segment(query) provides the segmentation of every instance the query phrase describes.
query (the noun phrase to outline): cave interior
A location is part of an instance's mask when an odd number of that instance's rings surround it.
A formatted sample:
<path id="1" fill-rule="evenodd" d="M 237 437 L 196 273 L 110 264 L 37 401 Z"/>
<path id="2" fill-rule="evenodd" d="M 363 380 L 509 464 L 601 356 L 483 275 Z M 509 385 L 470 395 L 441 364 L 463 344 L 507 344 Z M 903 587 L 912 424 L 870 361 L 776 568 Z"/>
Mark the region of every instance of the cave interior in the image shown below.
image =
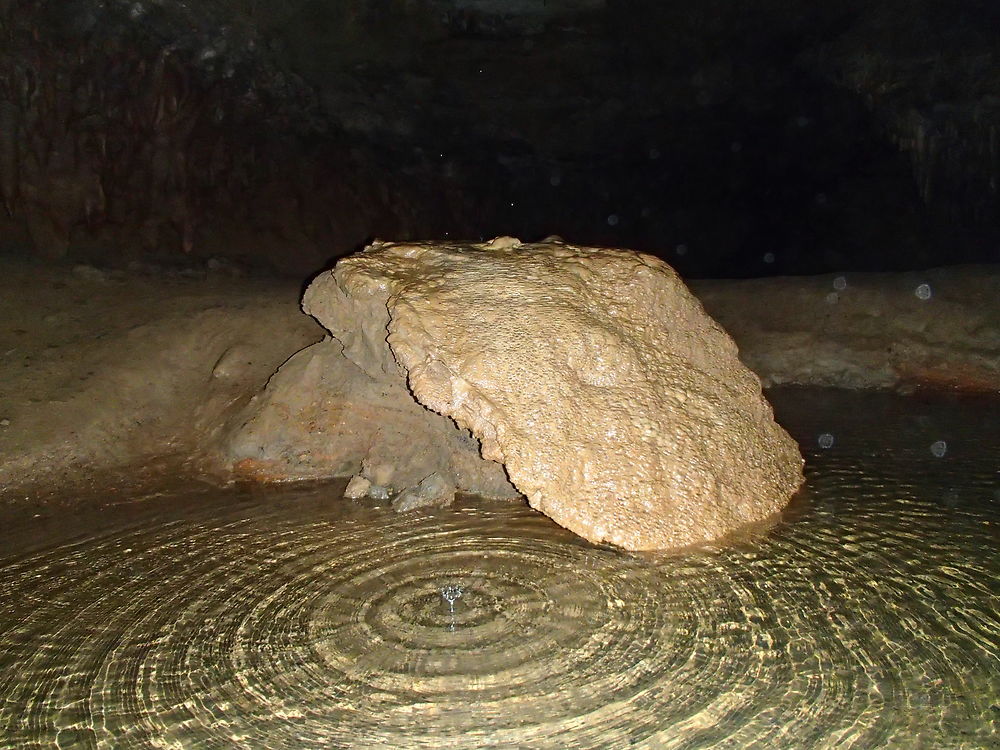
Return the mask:
<path id="1" fill-rule="evenodd" d="M 271 4 L 255 0 L 5 0 L 0 3 L 0 252 L 109 267 L 190 265 L 221 259 L 269 274 L 304 277 L 372 240 L 481 239 L 510 234 L 531 242 L 555 233 L 574 243 L 639 249 L 663 257 L 687 278 L 723 278 L 812 274 L 843 270 L 888 271 L 998 260 L 1000 156 L 1000 6 L 990 0 L 856 0 L 820 4 L 794 0 L 695 3 L 657 0 L 291 0 Z"/>
<path id="2" fill-rule="evenodd" d="M 0 0 L 0 745 L 5 747 L 995 747 L 1000 730 L 1000 2 L 996 0 Z M 300 309 L 303 291 L 338 260 L 380 240 L 569 244 L 633 249 L 664 259 L 737 346 L 805 460 L 806 484 L 788 508 L 719 546 L 645 558 L 589 543 L 523 504 L 451 493 L 456 506 L 396 514 L 364 429 L 393 433 L 404 450 L 433 447 L 399 411 L 376 410 L 386 382 L 359 377 L 326 329 Z"/>

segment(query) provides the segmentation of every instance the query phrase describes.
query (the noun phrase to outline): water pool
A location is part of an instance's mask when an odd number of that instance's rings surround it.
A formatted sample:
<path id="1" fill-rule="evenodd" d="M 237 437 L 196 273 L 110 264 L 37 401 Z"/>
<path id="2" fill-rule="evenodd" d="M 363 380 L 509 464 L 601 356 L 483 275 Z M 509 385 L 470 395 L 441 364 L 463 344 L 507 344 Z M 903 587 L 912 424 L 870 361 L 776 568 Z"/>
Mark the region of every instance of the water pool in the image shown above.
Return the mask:
<path id="1" fill-rule="evenodd" d="M 711 748 L 1000 748 L 1000 399 L 850 393 L 818 389 L 778 389 L 769 394 L 780 420 L 800 442 L 806 459 L 807 486 L 781 518 L 722 544 L 671 555 L 636 555 L 588 544 L 523 506 L 466 499 L 450 510 L 404 515 L 339 499 L 342 483 L 270 489 L 171 485 L 138 503 L 8 508 L 0 538 L 0 729 L 3 747 Z"/>

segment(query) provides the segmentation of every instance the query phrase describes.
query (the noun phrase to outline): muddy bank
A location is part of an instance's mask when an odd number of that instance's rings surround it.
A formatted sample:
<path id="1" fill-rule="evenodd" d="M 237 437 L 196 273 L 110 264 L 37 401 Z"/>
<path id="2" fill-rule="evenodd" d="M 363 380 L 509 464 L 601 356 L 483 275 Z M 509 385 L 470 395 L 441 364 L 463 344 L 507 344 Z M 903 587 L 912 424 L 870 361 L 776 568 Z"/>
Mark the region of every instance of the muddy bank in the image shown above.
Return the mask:
<path id="1" fill-rule="evenodd" d="M 91 474 L 173 457 L 175 465 L 195 460 L 234 410 L 240 408 L 290 354 L 322 337 L 321 329 L 298 309 L 299 284 L 239 277 L 235 269 L 222 265 L 176 269 L 149 268 L 111 274 L 88 266 L 51 266 L 0 258 L 0 487 L 9 492 L 28 485 L 77 484 Z"/>
<path id="2" fill-rule="evenodd" d="M 759 375 L 765 387 L 784 384 L 831 386 L 858 389 L 895 389 L 905 393 L 922 387 L 994 394 L 1000 393 L 1000 265 L 967 265 L 901 273 L 840 273 L 803 277 L 782 277 L 735 281 L 726 280 L 696 281 L 690 285 L 708 311 L 737 340 L 743 361 Z"/>
<path id="3" fill-rule="evenodd" d="M 37 496 L 37 487 L 67 484 L 100 473 L 159 462 L 170 471 L 211 472 L 225 480 L 228 468 L 213 460 L 218 442 L 236 415 L 289 356 L 322 338 L 323 330 L 299 309 L 300 284 L 246 277 L 224 263 L 177 269 L 148 268 L 112 273 L 86 266 L 50 266 L 0 257 L 0 497 Z M 691 285 L 709 312 L 736 338 L 742 360 L 766 383 L 909 389 L 924 386 L 1000 394 L 1000 266 L 970 266 L 900 274 L 850 274 L 743 281 L 700 281 Z"/>

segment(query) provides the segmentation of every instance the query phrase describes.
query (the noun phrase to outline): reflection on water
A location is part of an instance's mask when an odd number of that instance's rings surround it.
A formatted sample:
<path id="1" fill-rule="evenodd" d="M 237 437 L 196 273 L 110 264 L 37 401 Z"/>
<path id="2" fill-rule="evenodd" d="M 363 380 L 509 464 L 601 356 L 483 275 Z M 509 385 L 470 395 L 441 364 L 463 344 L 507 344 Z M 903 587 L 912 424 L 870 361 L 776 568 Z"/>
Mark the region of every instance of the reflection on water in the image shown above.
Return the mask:
<path id="1" fill-rule="evenodd" d="M 31 517 L 7 529 L 0 579 L 0 729 L 4 746 L 209 747 L 800 748 L 1000 748 L 999 532 L 1000 403 L 794 391 L 772 394 L 780 418 L 801 442 L 807 459 L 808 487 L 780 523 L 730 544 L 669 556 L 639 556 L 587 544 L 524 507 L 469 501 L 458 509 L 406 516 L 337 499 L 337 487 L 284 488 L 267 493 L 233 490 L 146 501 L 139 509 L 95 510 L 47 527 L 48 545 L 31 538 Z"/>

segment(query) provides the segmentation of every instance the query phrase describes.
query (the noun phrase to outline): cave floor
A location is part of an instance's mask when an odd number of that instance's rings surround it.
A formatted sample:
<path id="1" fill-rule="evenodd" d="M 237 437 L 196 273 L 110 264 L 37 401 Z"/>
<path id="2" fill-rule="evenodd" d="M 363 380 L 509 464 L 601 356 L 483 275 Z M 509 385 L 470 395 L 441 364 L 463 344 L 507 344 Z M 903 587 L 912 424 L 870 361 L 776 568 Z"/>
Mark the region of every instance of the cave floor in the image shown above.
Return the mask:
<path id="1" fill-rule="evenodd" d="M 770 391 L 778 418 L 800 442 L 806 459 L 807 485 L 779 520 L 724 543 L 666 556 L 636 555 L 588 544 L 523 506 L 465 498 L 451 510 L 406 514 L 341 499 L 342 484 L 217 487 L 147 467 L 141 483 L 6 508 L 0 539 L 0 719 L 6 747 L 554 747 L 981 748 L 994 746 L 1000 724 L 1000 557 L 997 544 L 1000 525 L 1000 401 L 983 398 L 879 394 L 796 388 Z"/>
<path id="2" fill-rule="evenodd" d="M 123 467 L 122 473 L 111 484 L 129 484 L 137 466 L 154 475 L 170 458 L 191 459 L 291 354 L 323 337 L 322 329 L 299 309 L 300 281 L 262 277 L 221 261 L 184 259 L 173 266 L 141 263 L 122 271 L 84 265 L 60 264 L 0 254 L 0 505 L 48 493 L 50 487 L 99 481 L 108 484 L 105 469 Z"/>

